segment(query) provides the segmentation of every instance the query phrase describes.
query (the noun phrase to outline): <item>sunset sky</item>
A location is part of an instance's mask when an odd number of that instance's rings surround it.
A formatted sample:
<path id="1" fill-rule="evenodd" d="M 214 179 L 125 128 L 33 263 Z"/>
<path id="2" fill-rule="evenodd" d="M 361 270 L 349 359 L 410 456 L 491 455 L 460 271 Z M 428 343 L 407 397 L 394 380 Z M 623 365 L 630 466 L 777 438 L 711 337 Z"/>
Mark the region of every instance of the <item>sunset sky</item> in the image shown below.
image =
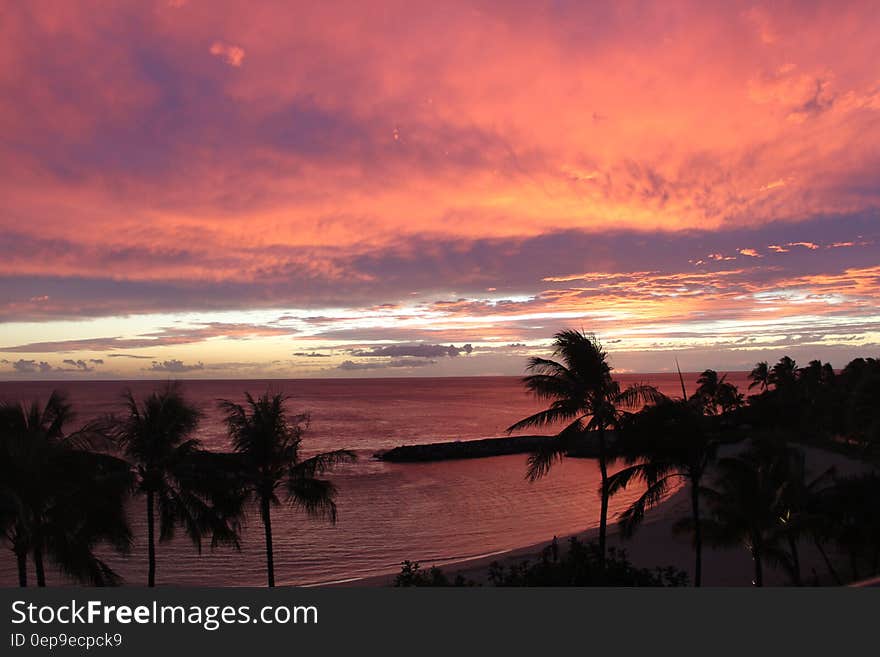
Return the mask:
<path id="1" fill-rule="evenodd" d="M 785 354 L 842 365 L 853 356 L 880 356 L 880 8 L 878 2 L 446 2 L 324 3 L 145 0 L 141 2 L 4 2 L 0 13 L 0 378 L 290 377 L 520 374 L 527 355 L 544 354 L 552 334 L 566 326 L 596 332 L 619 370 L 651 372 L 675 368 L 735 370 Z"/>

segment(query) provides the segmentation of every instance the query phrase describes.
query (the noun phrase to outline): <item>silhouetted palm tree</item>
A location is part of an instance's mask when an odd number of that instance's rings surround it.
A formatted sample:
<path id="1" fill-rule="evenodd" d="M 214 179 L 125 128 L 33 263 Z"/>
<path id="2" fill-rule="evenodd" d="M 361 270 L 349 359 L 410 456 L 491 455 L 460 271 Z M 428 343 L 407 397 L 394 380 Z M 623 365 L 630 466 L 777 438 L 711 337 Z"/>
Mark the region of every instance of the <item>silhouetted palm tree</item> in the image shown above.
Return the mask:
<path id="1" fill-rule="evenodd" d="M 695 394 L 697 397 L 705 400 L 707 404 L 707 409 L 714 415 L 715 409 L 715 403 L 720 385 L 726 380 L 726 375 L 719 376 L 715 370 L 707 369 L 700 374 L 697 379 L 697 388 Z"/>
<path id="2" fill-rule="evenodd" d="M 760 391 L 764 391 L 768 389 L 770 382 L 770 369 L 766 361 L 761 361 L 756 364 L 749 374 L 750 383 L 749 386 L 749 391 L 758 386 Z"/>
<path id="3" fill-rule="evenodd" d="M 609 492 L 608 466 L 613 457 L 608 440 L 607 430 L 617 428 L 627 408 L 661 399 L 662 395 L 652 386 L 636 384 L 622 390 L 617 382 L 613 380 L 606 353 L 595 336 L 572 330 L 565 330 L 555 334 L 553 355 L 562 361 L 534 357 L 530 359 L 527 368 L 532 374 L 523 378 L 525 387 L 539 399 L 552 401 L 549 407 L 512 425 L 508 432 L 530 427 L 549 426 L 567 423 L 554 439 L 533 453 L 528 460 L 527 477 L 533 481 L 547 474 L 554 463 L 560 459 L 585 436 L 595 436 L 598 449 L 598 461 L 601 478 L 600 494 L 601 500 L 599 536 L 600 559 L 604 564 L 606 543 Z"/>
<path id="4" fill-rule="evenodd" d="M 775 385 L 776 389 L 780 390 L 789 389 L 795 384 L 797 377 L 797 366 L 795 361 L 788 356 L 784 356 L 770 369 L 769 382 Z"/>
<path id="5" fill-rule="evenodd" d="M 872 450 L 877 451 L 880 446 L 880 364 L 868 358 L 869 365 L 859 378 L 850 388 L 843 404 L 849 437 L 861 443 L 868 453 Z"/>
<path id="6" fill-rule="evenodd" d="M 708 538 L 719 545 L 743 544 L 749 551 L 754 563 L 754 586 L 764 586 L 764 565 L 769 559 L 780 564 L 790 560 L 783 547 L 791 537 L 791 529 L 785 524 L 790 510 L 786 497 L 786 488 L 790 475 L 791 461 L 785 445 L 781 448 L 762 441 L 753 441 L 750 447 L 738 455 L 720 459 L 717 463 L 718 477 L 714 486 L 703 493 L 709 502 L 713 516 L 706 524 Z"/>
<path id="7" fill-rule="evenodd" d="M 811 360 L 806 367 L 796 369 L 796 377 L 798 381 L 811 387 L 821 385 L 824 381 L 826 370 L 823 364 L 820 360 Z"/>
<path id="8" fill-rule="evenodd" d="M 300 453 L 303 433 L 308 422 L 308 415 L 288 416 L 285 407 L 288 398 L 282 394 L 265 394 L 256 399 L 246 392 L 246 404 L 242 405 L 225 400 L 220 400 L 220 407 L 225 413 L 225 422 L 235 450 L 242 459 L 242 475 L 246 489 L 258 502 L 265 535 L 268 586 L 275 586 L 271 507 L 281 504 L 279 494 L 292 505 L 303 510 L 311 517 L 324 517 L 335 523 L 337 514 L 335 501 L 336 489 L 332 482 L 318 477 L 339 463 L 355 461 L 355 453 L 343 449 L 319 454 L 303 460 Z"/>
<path id="9" fill-rule="evenodd" d="M 663 400 L 632 416 L 624 425 L 621 432 L 620 451 L 629 466 L 610 477 L 609 486 L 611 495 L 623 489 L 633 480 L 643 481 L 647 489 L 619 518 L 624 536 L 631 536 L 644 517 L 647 510 L 661 501 L 675 479 L 685 479 L 690 487 L 691 509 L 690 527 L 693 531 L 695 555 L 694 586 L 702 586 L 702 520 L 700 510 L 700 496 L 703 489 L 703 480 L 716 455 L 718 442 L 709 430 L 700 405 L 693 400 Z"/>
<path id="10" fill-rule="evenodd" d="M 716 371 L 709 369 L 701 373 L 697 380 L 698 387 L 695 393 L 695 398 L 701 402 L 705 411 L 711 415 L 717 414 L 719 409 L 723 412 L 729 412 L 743 405 L 743 397 L 739 393 L 735 385 L 728 382 L 726 374 L 719 377 Z"/>
<path id="11" fill-rule="evenodd" d="M 813 534 L 818 521 L 824 523 L 816 514 L 817 501 L 822 498 L 833 482 L 834 468 L 828 468 L 817 477 L 809 479 L 803 450 L 779 441 L 764 440 L 758 447 L 762 453 L 760 457 L 768 463 L 776 463 L 777 478 L 780 484 L 780 495 L 778 501 L 778 510 L 782 533 L 788 546 L 788 555 L 783 564 L 791 575 L 792 583 L 796 586 L 802 585 L 799 549 L 798 543 L 801 538 Z"/>
<path id="12" fill-rule="evenodd" d="M 137 471 L 137 490 L 146 497 L 148 556 L 148 587 L 156 586 L 156 515 L 159 520 L 159 542 L 171 540 L 178 525 L 182 526 L 200 552 L 203 537 L 211 534 L 212 546 L 226 544 L 238 548 L 237 516 L 241 507 L 235 503 L 235 485 L 224 471 L 221 456 L 211 454 L 201 449 L 199 441 L 192 437 L 200 420 L 200 411 L 185 399 L 179 387 L 172 383 L 162 390 L 151 393 L 139 404 L 130 391 L 125 393 L 126 414 L 121 419 L 111 419 L 110 433 L 117 439 Z"/>
<path id="13" fill-rule="evenodd" d="M 738 390 L 737 386 L 725 380 L 719 387 L 716 397 L 715 402 L 720 408 L 722 413 L 728 413 L 744 406 L 745 402 L 744 396 Z"/>
<path id="14" fill-rule="evenodd" d="M 132 541 L 125 515 L 125 503 L 131 487 L 131 474 L 126 463 L 107 454 L 92 451 L 98 437 L 89 425 L 76 432 L 66 434 L 65 427 L 74 417 L 72 407 L 61 393 L 54 391 L 43 407 L 37 402 L 27 405 L 12 403 L 0 403 L 0 522 L 4 535 L 16 556 L 20 586 L 27 586 L 27 555 L 32 555 L 38 586 L 45 586 L 45 557 L 51 559 L 64 573 L 80 582 L 98 585 L 115 584 L 120 580 L 109 566 L 94 554 L 98 543 L 107 542 L 121 552 L 127 552 Z"/>
<path id="15" fill-rule="evenodd" d="M 866 574 L 876 574 L 880 568 L 880 506 L 877 502 L 880 497 L 880 476 L 874 471 L 836 479 L 833 486 L 826 490 L 819 503 L 820 517 L 826 523 L 821 528 L 821 538 L 831 541 L 848 556 L 852 579 L 856 581 Z M 830 562 L 826 560 L 829 570 L 839 583 L 840 578 L 836 571 L 830 567 Z"/>

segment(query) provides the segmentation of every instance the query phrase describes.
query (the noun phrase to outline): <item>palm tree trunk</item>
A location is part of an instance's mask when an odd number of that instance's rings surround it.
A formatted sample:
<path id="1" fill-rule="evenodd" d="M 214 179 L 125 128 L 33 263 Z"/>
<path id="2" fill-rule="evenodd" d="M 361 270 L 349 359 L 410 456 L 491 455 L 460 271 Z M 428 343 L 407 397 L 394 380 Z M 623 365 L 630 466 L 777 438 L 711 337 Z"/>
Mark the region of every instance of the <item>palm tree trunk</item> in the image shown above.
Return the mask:
<path id="1" fill-rule="evenodd" d="M 155 553 L 155 529 L 154 506 L 154 491 L 147 491 L 147 509 L 148 531 L 148 587 L 155 587 L 156 562 Z"/>
<path id="2" fill-rule="evenodd" d="M 801 574 L 800 569 L 799 552 L 797 544 L 797 540 L 793 537 L 788 537 L 789 545 L 792 558 L 792 581 L 795 586 L 802 586 Z"/>
<path id="3" fill-rule="evenodd" d="M 599 454 L 599 464 L 601 476 L 601 504 L 599 534 L 599 547 L 600 567 L 604 569 L 605 564 L 606 552 L 607 519 L 609 499 L 608 476 L 606 458 L 606 453 L 605 432 L 603 427 L 598 432 Z"/>
<path id="4" fill-rule="evenodd" d="M 21 587 L 27 587 L 27 555 L 26 551 L 19 551 L 15 551 L 18 569 L 19 585 Z"/>
<path id="5" fill-rule="evenodd" d="M 274 568 L 273 547 L 270 508 L 270 502 L 268 496 L 261 497 L 261 511 L 265 532 L 268 586 L 275 587 L 274 572 Z"/>
<path id="6" fill-rule="evenodd" d="M 38 587 L 46 587 L 44 564 L 42 551 L 42 547 L 39 543 L 34 547 L 33 556 L 37 582 Z"/>
<path id="7" fill-rule="evenodd" d="M 814 538 L 814 542 L 823 559 L 828 570 L 837 585 L 842 585 L 842 581 L 836 570 L 833 566 L 821 542 L 818 538 Z"/>
<path id="8" fill-rule="evenodd" d="M 701 578 L 702 562 L 701 558 L 702 548 L 701 521 L 699 503 L 699 490 L 698 481 L 691 477 L 691 490 L 692 512 L 694 524 L 695 571 L 694 582 L 695 587 L 701 587 Z"/>
<path id="9" fill-rule="evenodd" d="M 859 575 L 858 562 L 857 555 L 855 550 L 851 549 L 849 554 L 850 558 L 850 562 L 852 573 L 852 580 L 857 582 L 860 578 Z"/>
<path id="10" fill-rule="evenodd" d="M 762 557 L 760 551 L 754 548 L 752 550 L 752 555 L 754 563 L 755 575 L 754 585 L 757 587 L 763 587 L 763 570 Z"/>

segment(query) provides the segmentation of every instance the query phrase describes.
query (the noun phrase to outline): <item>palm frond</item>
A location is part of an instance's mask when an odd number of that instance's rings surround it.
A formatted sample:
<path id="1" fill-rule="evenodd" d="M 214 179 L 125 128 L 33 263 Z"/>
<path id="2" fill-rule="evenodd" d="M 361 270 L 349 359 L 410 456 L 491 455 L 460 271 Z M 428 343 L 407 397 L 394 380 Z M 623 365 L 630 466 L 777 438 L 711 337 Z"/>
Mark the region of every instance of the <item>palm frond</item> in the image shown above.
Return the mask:
<path id="1" fill-rule="evenodd" d="M 328 471 L 338 464 L 351 463 L 357 461 L 357 456 L 353 451 L 344 449 L 318 454 L 307 459 L 292 466 L 291 471 L 291 476 L 304 477 L 313 477 L 321 475 Z"/>
<path id="2" fill-rule="evenodd" d="M 333 523 L 337 521 L 337 507 L 335 501 L 337 491 L 335 485 L 328 480 L 311 477 L 296 476 L 288 478 L 287 492 L 289 501 L 292 506 L 303 510 L 311 517 L 326 519 Z"/>
<path id="3" fill-rule="evenodd" d="M 565 401 L 560 401 L 553 404 L 550 408 L 540 411 L 517 422 L 506 429 L 507 433 L 529 428 L 544 427 L 556 424 L 578 418 L 583 415 L 583 409 L 576 404 Z"/>
<path id="4" fill-rule="evenodd" d="M 615 402 L 627 407 L 633 408 L 640 404 L 655 404 L 669 400 L 659 389 L 652 385 L 641 383 L 635 383 L 628 386 L 617 394 Z"/>
<path id="5" fill-rule="evenodd" d="M 555 463 L 562 459 L 569 450 L 580 440 L 584 437 L 584 428 L 581 417 L 567 426 L 554 437 L 541 443 L 528 457 L 527 464 L 526 477 L 530 482 L 534 482 L 547 474 Z"/>
<path id="6" fill-rule="evenodd" d="M 647 511 L 661 501 L 669 488 L 670 482 L 670 477 L 662 477 L 649 485 L 641 496 L 628 508 L 620 515 L 619 524 L 624 537 L 631 537 L 644 518 Z"/>

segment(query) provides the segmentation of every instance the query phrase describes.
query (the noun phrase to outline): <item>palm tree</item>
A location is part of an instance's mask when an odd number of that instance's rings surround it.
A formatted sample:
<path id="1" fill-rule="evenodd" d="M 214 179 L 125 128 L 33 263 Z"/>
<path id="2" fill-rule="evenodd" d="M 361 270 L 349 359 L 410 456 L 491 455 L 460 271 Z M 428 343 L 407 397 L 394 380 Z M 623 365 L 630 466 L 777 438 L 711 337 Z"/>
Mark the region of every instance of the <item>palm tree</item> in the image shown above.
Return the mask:
<path id="1" fill-rule="evenodd" d="M 267 392 L 257 399 L 245 392 L 246 404 L 242 405 L 226 400 L 220 400 L 220 407 L 225 413 L 225 422 L 236 453 L 240 456 L 245 490 L 258 501 L 265 537 L 268 587 L 274 587 L 275 583 L 271 507 L 280 505 L 282 497 L 294 507 L 304 510 L 309 516 L 326 518 L 335 523 L 337 516 L 336 489 L 332 482 L 318 477 L 339 463 L 355 461 L 354 452 L 343 449 L 318 454 L 303 460 L 300 453 L 303 434 L 308 424 L 308 415 L 288 416 L 285 407 L 288 398 L 282 394 L 271 395 Z"/>
<path id="2" fill-rule="evenodd" d="M 102 585 L 119 583 L 118 575 L 93 552 L 99 543 L 106 542 L 125 554 L 131 546 L 131 536 L 125 515 L 125 504 L 131 485 L 131 476 L 127 464 L 110 455 L 93 451 L 97 444 L 97 434 L 91 424 L 73 433 L 66 433 L 65 427 L 74 417 L 72 407 L 61 392 L 53 391 L 44 406 L 36 401 L 29 405 L 4 402 L 0 406 L 0 528 L 16 557 L 20 586 L 27 586 L 27 556 L 32 556 L 38 586 L 46 586 L 45 557 L 49 558 L 66 574 L 79 582 Z"/>
<path id="3" fill-rule="evenodd" d="M 717 406 L 720 407 L 722 413 L 728 413 L 740 408 L 744 405 L 745 401 L 743 396 L 735 385 L 727 381 L 723 381 L 720 385 L 714 401 Z"/>
<path id="4" fill-rule="evenodd" d="M 783 536 L 788 546 L 788 558 L 784 560 L 784 564 L 789 571 L 794 586 L 802 586 L 799 548 L 798 543 L 803 536 L 814 534 L 817 526 L 824 526 L 824 519 L 817 517 L 815 510 L 818 502 L 823 499 L 833 480 L 834 468 L 830 467 L 813 479 L 808 478 L 805 456 L 803 450 L 778 441 L 764 441 L 759 447 L 765 454 L 761 457 L 767 461 L 777 463 L 777 480 L 781 483 L 778 511 Z"/>
<path id="5" fill-rule="evenodd" d="M 708 500 L 714 516 L 707 523 L 707 534 L 713 542 L 723 545 L 743 544 L 749 551 L 754 563 L 754 586 L 764 586 L 764 563 L 771 559 L 779 564 L 791 560 L 782 547 L 792 536 L 790 527 L 785 523 L 790 511 L 786 498 L 786 485 L 789 478 L 791 461 L 786 448 L 781 449 L 760 441 L 753 441 L 750 447 L 738 455 L 720 459 L 717 463 L 719 475 L 713 488 L 705 490 L 703 494 Z"/>
<path id="6" fill-rule="evenodd" d="M 716 409 L 715 401 L 717 398 L 720 386 L 726 379 L 726 374 L 719 377 L 718 373 L 715 370 L 707 369 L 700 374 L 697 380 L 698 387 L 695 393 L 696 397 L 703 400 L 706 405 L 706 410 L 715 415 Z"/>
<path id="7" fill-rule="evenodd" d="M 695 399 L 701 402 L 706 412 L 711 415 L 716 415 L 719 409 L 723 412 L 729 412 L 743 405 L 743 398 L 735 386 L 727 381 L 727 374 L 720 376 L 716 371 L 707 368 L 697 379 L 698 387 L 695 393 Z"/>
<path id="8" fill-rule="evenodd" d="M 751 390 L 757 386 L 762 392 L 768 389 L 770 382 L 770 369 L 766 361 L 761 361 L 756 364 L 749 374 L 750 383 L 749 390 Z"/>
<path id="9" fill-rule="evenodd" d="M 598 461 L 601 478 L 600 493 L 601 501 L 599 535 L 600 564 L 605 560 L 609 490 L 608 466 L 612 458 L 607 432 L 618 427 L 628 408 L 661 399 L 662 395 L 653 386 L 634 384 L 623 390 L 612 377 L 606 353 L 595 336 L 574 330 L 565 330 L 555 334 L 553 356 L 562 361 L 534 357 L 530 359 L 527 368 L 532 374 L 523 378 L 524 386 L 539 399 L 551 401 L 549 407 L 510 426 L 507 431 L 511 432 L 530 427 L 544 427 L 567 423 L 554 439 L 533 452 L 528 461 L 527 476 L 531 482 L 547 474 L 553 465 L 587 435 L 595 436 L 598 449 Z"/>
<path id="10" fill-rule="evenodd" d="M 9 465 L 5 459 L 0 464 L 3 475 L 3 485 L 0 489 L 0 535 L 7 543 L 15 556 L 18 572 L 19 586 L 27 587 L 27 561 L 28 549 L 23 534 L 21 526 L 16 522 L 21 512 L 15 494 L 6 486 L 10 480 L 6 468 L 1 466 Z"/>
<path id="11" fill-rule="evenodd" d="M 777 390 L 790 389 L 796 381 L 797 375 L 797 366 L 795 361 L 788 356 L 784 356 L 770 369 L 769 382 L 773 384 Z"/>
<path id="12" fill-rule="evenodd" d="M 200 553 L 203 537 L 211 534 L 213 547 L 222 543 L 239 548 L 237 515 L 241 507 L 235 503 L 236 488 L 222 467 L 221 455 L 213 455 L 201 449 L 200 442 L 192 437 L 198 425 L 201 415 L 197 408 L 188 402 L 176 384 L 172 383 L 162 390 L 151 393 L 139 404 L 129 390 L 124 395 L 126 413 L 121 419 L 111 418 L 110 434 L 118 441 L 137 472 L 137 491 L 146 497 L 148 556 L 148 587 L 156 586 L 156 515 L 159 520 L 159 542 L 171 540 L 177 526 L 181 524 Z"/>
<path id="13" fill-rule="evenodd" d="M 621 432 L 620 451 L 629 466 L 610 477 L 609 492 L 613 495 L 634 480 L 643 481 L 647 490 L 619 517 L 623 536 L 631 536 L 644 517 L 647 510 L 661 501 L 675 479 L 683 479 L 689 483 L 691 502 L 690 526 L 693 531 L 695 555 L 694 586 L 702 586 L 702 520 L 700 512 L 700 497 L 706 472 L 715 459 L 718 442 L 708 429 L 700 404 L 691 400 L 680 399 L 661 401 L 635 414 L 625 423 Z"/>
<path id="14" fill-rule="evenodd" d="M 880 568 L 880 507 L 876 504 L 880 494 L 880 476 L 875 472 L 868 472 L 837 479 L 818 505 L 826 523 L 821 528 L 824 540 L 831 539 L 843 553 L 849 557 L 852 581 L 856 581 L 865 575 L 864 566 L 870 575 L 876 574 Z M 826 561 L 833 576 L 839 581 L 839 575 L 830 568 L 830 563 Z"/>

